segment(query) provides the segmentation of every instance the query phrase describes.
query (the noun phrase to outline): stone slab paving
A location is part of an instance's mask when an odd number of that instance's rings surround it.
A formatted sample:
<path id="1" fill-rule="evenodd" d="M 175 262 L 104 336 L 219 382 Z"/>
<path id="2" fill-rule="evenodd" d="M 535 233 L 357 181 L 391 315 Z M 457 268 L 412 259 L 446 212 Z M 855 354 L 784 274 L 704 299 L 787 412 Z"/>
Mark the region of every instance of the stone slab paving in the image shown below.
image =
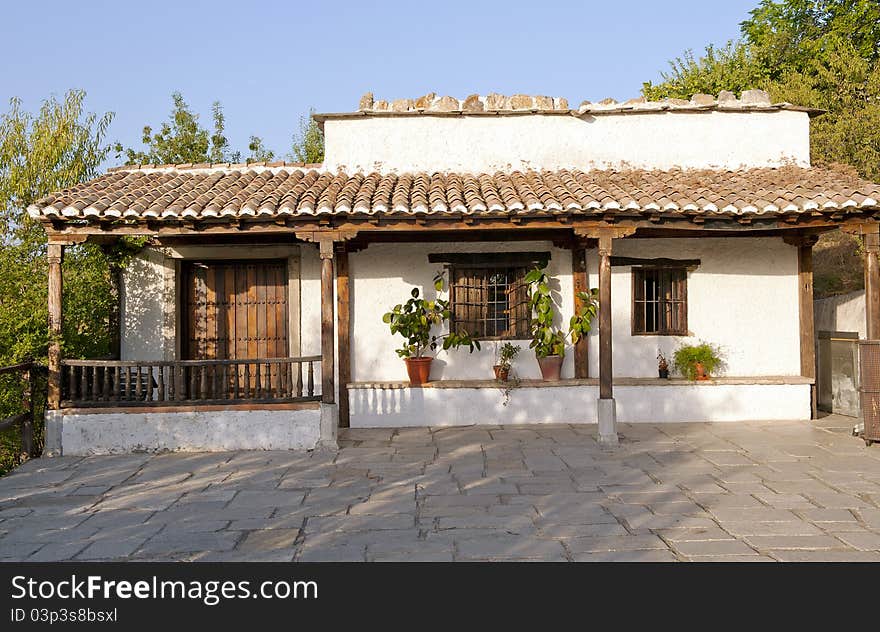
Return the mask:
<path id="1" fill-rule="evenodd" d="M 250 452 L 72 457 L 32 460 L 0 480 L 0 560 L 408 561 L 507 560 L 557 561 L 880 561 L 880 445 L 869 448 L 849 434 L 852 419 L 830 416 L 814 422 L 749 422 L 718 424 L 623 425 L 620 448 L 603 451 L 594 440 L 595 426 L 532 426 L 342 431 L 339 452 Z"/>

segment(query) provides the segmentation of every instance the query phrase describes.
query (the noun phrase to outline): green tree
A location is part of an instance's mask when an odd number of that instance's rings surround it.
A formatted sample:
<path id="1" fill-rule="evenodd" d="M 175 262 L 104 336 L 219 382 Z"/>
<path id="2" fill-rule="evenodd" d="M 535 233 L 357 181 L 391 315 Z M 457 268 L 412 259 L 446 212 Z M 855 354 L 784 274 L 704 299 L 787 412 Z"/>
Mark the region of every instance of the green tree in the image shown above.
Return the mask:
<path id="1" fill-rule="evenodd" d="M 250 153 L 246 161 L 247 163 L 256 162 L 268 162 L 273 160 L 275 155 L 273 151 L 265 147 L 262 138 L 255 136 L 251 136 L 248 148 Z"/>
<path id="2" fill-rule="evenodd" d="M 125 149 L 128 164 L 161 164 L 223 162 L 229 157 L 229 142 L 225 135 L 225 118 L 221 104 L 215 101 L 212 106 L 213 131 L 200 127 L 198 115 L 192 112 L 181 93 L 175 91 L 172 95 L 173 108 L 168 121 L 163 122 L 158 132 L 154 133 L 152 126 L 148 125 L 143 128 L 142 142 L 146 146 L 146 150 Z"/>
<path id="3" fill-rule="evenodd" d="M 869 62 L 877 62 L 880 46 L 880 3 L 873 0 L 762 0 L 756 8 L 749 13 L 751 17 L 740 24 L 743 37 L 751 48 L 755 61 L 771 79 L 778 80 L 791 71 L 805 71 L 818 60 L 822 61 L 843 41 L 849 42 L 855 54 Z"/>
<path id="4" fill-rule="evenodd" d="M 309 117 L 300 117 L 298 132 L 294 134 L 292 150 L 290 157 L 292 161 L 307 163 L 321 163 L 324 159 L 324 137 L 319 126 L 311 116 L 315 112 L 311 108 Z"/>
<path id="5" fill-rule="evenodd" d="M 707 46 L 703 55 L 698 57 L 690 50 L 685 51 L 682 56 L 670 61 L 671 71 L 661 74 L 662 80 L 659 84 L 645 82 L 642 89 L 643 95 L 650 100 L 658 100 L 664 98 L 677 98 L 688 99 L 694 94 L 701 93 L 717 95 L 721 90 L 728 90 L 737 93 L 763 83 L 766 78 L 758 65 L 754 61 L 748 47 L 741 41 L 730 41 L 724 47 Z"/>
<path id="6" fill-rule="evenodd" d="M 0 114 L 0 274 L 0 365 L 16 363 L 26 358 L 45 360 L 48 340 L 46 238 L 42 228 L 26 214 L 27 205 L 49 192 L 71 186 L 95 176 L 111 150 L 105 136 L 113 114 L 96 115 L 84 111 L 85 93 L 71 90 L 60 100 L 53 97 L 44 101 L 36 113 L 25 111 L 19 99 L 13 99 L 7 112 Z M 69 248 L 64 264 L 65 286 L 64 304 L 65 316 L 63 345 L 65 354 L 75 357 L 106 355 L 109 350 L 108 324 L 113 306 L 107 254 L 95 245 L 88 244 Z M 0 418 L 17 411 L 20 395 L 8 378 L 0 382 Z M 13 431 L 0 435 L 0 473 L 14 464 L 17 438 Z"/>

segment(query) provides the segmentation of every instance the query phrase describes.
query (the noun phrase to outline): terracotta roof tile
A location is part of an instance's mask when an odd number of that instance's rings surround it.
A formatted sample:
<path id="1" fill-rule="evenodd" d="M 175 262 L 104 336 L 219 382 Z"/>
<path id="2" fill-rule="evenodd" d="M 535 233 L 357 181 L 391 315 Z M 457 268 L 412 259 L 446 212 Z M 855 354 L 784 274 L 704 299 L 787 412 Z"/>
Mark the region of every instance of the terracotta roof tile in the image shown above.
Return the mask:
<path id="1" fill-rule="evenodd" d="M 29 208 L 30 215 L 60 221 L 111 221 L 123 219 L 149 219 L 163 221 L 298 216 L 325 214 L 399 214 L 422 213 L 485 214 L 553 214 L 557 213 L 602 214 L 609 212 L 647 213 L 668 212 L 729 214 L 827 212 L 880 208 L 880 185 L 863 180 L 850 171 L 839 168 L 786 167 L 731 170 L 597 170 L 519 171 L 475 174 L 455 173 L 334 173 L 281 166 L 194 169 L 189 167 L 115 169 L 96 179 L 44 197 Z"/>

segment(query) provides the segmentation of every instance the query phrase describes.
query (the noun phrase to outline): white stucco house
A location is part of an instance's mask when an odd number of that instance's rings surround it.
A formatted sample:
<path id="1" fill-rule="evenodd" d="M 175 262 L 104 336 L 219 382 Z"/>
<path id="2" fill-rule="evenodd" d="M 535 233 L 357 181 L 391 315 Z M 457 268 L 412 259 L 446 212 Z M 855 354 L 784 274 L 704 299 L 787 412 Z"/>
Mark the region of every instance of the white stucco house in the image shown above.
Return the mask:
<path id="1" fill-rule="evenodd" d="M 106 243 L 126 234 L 148 236 L 149 244 L 122 273 L 120 350 L 118 360 L 74 360 L 52 348 L 48 449 L 71 455 L 144 449 L 307 448 L 334 441 L 336 426 L 378 427 L 537 423 L 598 423 L 598 441 L 616 443 L 616 423 L 809 419 L 814 405 L 815 367 L 811 248 L 822 231 L 845 229 L 866 236 L 869 294 L 878 292 L 877 246 L 880 186 L 838 168 L 810 166 L 809 119 L 820 112 L 768 100 L 766 93 L 748 90 L 738 99 L 729 93 L 681 100 L 584 103 L 573 110 L 564 99 L 525 96 L 426 97 L 385 102 L 365 96 L 356 112 L 315 114 L 325 133 L 326 157 L 323 165 L 280 164 L 129 165 L 36 202 L 29 211 L 44 224 L 49 240 L 51 325 L 60 328 L 63 248 L 87 240 Z M 529 315 L 512 304 L 517 285 L 537 261 L 546 265 L 559 307 L 556 320 L 564 325 L 576 309 L 577 291 L 599 288 L 599 313 L 591 333 L 565 353 L 561 381 L 544 382 L 529 344 Z M 383 313 L 408 299 L 412 289 L 450 301 L 453 323 L 465 321 L 482 348 L 437 353 L 427 384 L 412 387 Z M 721 347 L 725 369 L 705 382 L 657 378 L 657 349 L 669 358 L 679 345 L 703 340 Z M 492 375 L 497 346 L 507 340 L 521 346 L 512 389 L 499 384 Z M 868 300 L 868 322 L 877 336 L 878 309 Z M 432 284 L 438 271 L 448 282 L 438 295 Z"/>

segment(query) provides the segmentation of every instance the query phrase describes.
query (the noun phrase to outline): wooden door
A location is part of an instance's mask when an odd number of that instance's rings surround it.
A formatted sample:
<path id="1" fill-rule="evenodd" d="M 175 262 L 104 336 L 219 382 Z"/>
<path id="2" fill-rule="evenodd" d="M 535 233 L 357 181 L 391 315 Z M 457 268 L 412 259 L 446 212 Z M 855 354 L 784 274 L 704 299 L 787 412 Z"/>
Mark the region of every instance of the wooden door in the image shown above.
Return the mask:
<path id="1" fill-rule="evenodd" d="M 202 359 L 221 360 L 288 357 L 288 304 L 287 263 L 283 260 L 239 262 L 189 262 L 185 265 L 183 290 L 184 312 L 183 324 L 184 336 L 182 347 L 184 359 L 198 360 Z"/>

